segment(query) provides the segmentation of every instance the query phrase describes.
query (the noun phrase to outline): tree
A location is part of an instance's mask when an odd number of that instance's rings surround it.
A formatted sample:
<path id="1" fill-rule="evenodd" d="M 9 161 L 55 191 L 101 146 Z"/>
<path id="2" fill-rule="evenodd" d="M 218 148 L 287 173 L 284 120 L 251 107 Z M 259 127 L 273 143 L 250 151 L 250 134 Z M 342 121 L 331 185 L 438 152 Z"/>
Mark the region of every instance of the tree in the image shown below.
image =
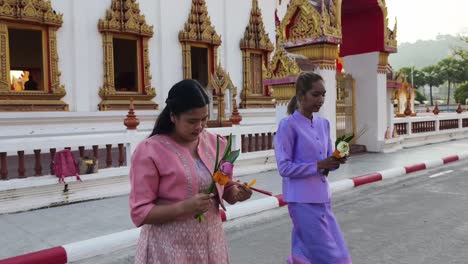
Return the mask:
<path id="1" fill-rule="evenodd" d="M 446 58 L 439 62 L 438 65 L 442 74 L 443 78 L 448 82 L 448 88 L 447 105 L 449 105 L 450 100 L 451 84 L 463 83 L 466 76 L 467 69 L 464 68 L 466 62 L 461 61 L 454 58 Z"/>
<path id="2" fill-rule="evenodd" d="M 424 101 L 428 100 L 427 99 L 420 91 L 416 90 L 415 91 L 416 96 L 415 100 L 421 102 L 419 103 L 424 104 Z"/>
<path id="3" fill-rule="evenodd" d="M 468 98 L 468 82 L 467 82 L 458 87 L 455 92 L 454 96 L 457 103 L 465 104 L 465 103 Z"/>
<path id="4" fill-rule="evenodd" d="M 465 49 L 461 47 L 459 47 L 454 50 L 454 55 L 462 60 L 466 62 L 468 61 L 468 49 Z M 468 33 L 464 35 L 462 35 L 458 38 L 464 42 L 468 44 Z"/>
<path id="5" fill-rule="evenodd" d="M 416 69 L 413 68 L 415 67 L 404 67 L 400 69 L 399 72 L 402 76 L 406 77 L 407 81 L 412 84 L 412 86 L 416 89 L 425 85 L 424 76 L 424 74 L 420 71 Z"/>
<path id="6" fill-rule="evenodd" d="M 440 68 L 435 65 L 431 65 L 433 66 L 428 66 L 422 69 L 422 73 L 424 74 L 424 83 L 428 85 L 429 85 L 430 91 L 430 103 L 432 107 L 433 105 L 433 87 L 437 87 L 443 84 L 444 82 L 443 76 L 441 75 Z"/>

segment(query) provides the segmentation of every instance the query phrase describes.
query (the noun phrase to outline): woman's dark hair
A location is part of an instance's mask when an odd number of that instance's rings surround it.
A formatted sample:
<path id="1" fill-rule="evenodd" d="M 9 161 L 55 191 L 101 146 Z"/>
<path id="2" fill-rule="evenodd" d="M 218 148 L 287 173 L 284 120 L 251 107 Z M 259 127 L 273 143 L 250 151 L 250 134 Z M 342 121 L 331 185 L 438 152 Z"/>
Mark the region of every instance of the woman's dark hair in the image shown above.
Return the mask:
<path id="1" fill-rule="evenodd" d="M 171 114 L 178 116 L 183 113 L 195 108 L 200 108 L 209 104 L 209 98 L 201 84 L 195 80 L 184 80 L 175 84 L 170 90 L 166 101 L 166 106 L 157 119 L 153 130 L 150 137 L 157 134 L 168 134 L 172 132 L 174 128 L 174 125 L 171 120 Z"/>
<path id="2" fill-rule="evenodd" d="M 290 115 L 294 113 L 294 111 L 298 109 L 298 99 L 306 94 L 306 92 L 307 92 L 313 88 L 313 84 L 318 81 L 323 81 L 323 78 L 319 75 L 315 73 L 311 72 L 302 72 L 297 79 L 295 84 L 296 88 L 296 94 L 290 101 L 287 107 L 287 113 Z"/>

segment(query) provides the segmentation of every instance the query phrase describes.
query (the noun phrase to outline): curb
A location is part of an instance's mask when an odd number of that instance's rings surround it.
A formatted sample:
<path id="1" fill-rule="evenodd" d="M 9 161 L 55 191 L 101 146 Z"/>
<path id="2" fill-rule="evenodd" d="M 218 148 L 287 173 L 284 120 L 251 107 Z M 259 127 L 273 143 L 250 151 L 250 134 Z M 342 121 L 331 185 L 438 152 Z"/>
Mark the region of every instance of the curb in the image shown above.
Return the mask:
<path id="1" fill-rule="evenodd" d="M 137 243 L 140 231 L 140 228 L 133 229 L 94 238 L 40 251 L 1 260 L 0 264 L 30 264 L 37 263 L 60 264 L 88 259 L 94 257 L 111 253 L 115 251 L 133 246 Z M 364 175 L 337 181 L 330 184 L 331 192 L 335 193 L 353 189 L 360 186 L 396 177 L 398 177 L 428 169 L 438 167 L 458 161 L 468 159 L 468 152 L 464 152 L 459 154 L 402 167 L 395 168 L 371 173 Z M 227 212 L 220 210 L 220 216 L 223 222 L 281 207 L 287 205 L 281 194 L 238 204 L 228 207 Z"/>

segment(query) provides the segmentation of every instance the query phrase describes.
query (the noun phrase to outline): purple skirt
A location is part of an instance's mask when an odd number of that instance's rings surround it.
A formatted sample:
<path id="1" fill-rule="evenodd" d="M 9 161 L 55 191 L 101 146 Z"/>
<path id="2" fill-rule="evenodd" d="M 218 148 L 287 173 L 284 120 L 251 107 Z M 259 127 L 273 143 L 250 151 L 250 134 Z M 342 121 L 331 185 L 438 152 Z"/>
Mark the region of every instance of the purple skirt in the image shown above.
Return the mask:
<path id="1" fill-rule="evenodd" d="M 341 231 L 333 213 L 330 203 L 289 203 L 288 206 L 289 213 L 293 223 L 292 238 L 292 253 L 287 262 L 289 264 L 351 264 L 352 262 L 345 242 Z"/>

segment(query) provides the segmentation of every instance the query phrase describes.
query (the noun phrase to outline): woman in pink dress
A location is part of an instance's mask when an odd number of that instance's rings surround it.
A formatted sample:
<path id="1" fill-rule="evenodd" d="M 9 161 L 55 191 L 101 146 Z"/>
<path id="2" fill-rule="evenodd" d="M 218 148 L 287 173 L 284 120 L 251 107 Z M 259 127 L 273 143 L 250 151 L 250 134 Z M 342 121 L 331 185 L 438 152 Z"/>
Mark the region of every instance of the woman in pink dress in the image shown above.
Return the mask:
<path id="1" fill-rule="evenodd" d="M 219 185 L 216 194 L 203 194 L 211 182 L 215 161 L 217 136 L 205 130 L 209 114 L 208 109 L 209 99 L 201 85 L 195 80 L 184 80 L 174 85 L 169 92 L 165 107 L 157 120 L 152 134 L 138 146 L 132 156 L 130 174 L 131 189 L 130 194 L 130 204 L 131 218 L 137 227 L 142 227 L 135 258 L 136 264 L 164 264 L 207 263 L 220 264 L 229 262 L 224 232 L 218 210 L 223 199 L 231 204 L 248 199 L 253 192 L 245 186 L 232 181 L 224 187 Z M 203 212 L 206 220 L 201 223 L 193 216 Z M 222 154 L 227 142 L 222 140 L 220 150 Z"/>

